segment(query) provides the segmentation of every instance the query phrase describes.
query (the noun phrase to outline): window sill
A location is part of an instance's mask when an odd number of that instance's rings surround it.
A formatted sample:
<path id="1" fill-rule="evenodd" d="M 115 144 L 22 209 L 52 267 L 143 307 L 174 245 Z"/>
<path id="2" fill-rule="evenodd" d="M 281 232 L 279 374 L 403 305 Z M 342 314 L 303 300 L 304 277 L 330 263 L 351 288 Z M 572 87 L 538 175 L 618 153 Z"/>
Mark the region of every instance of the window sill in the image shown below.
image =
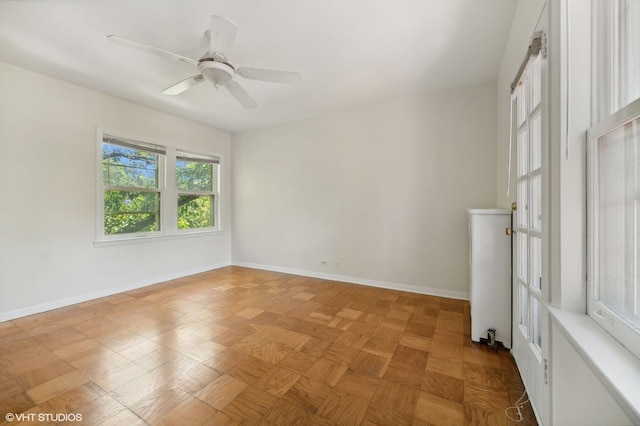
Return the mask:
<path id="1" fill-rule="evenodd" d="M 602 383 L 634 424 L 640 424 L 640 360 L 636 357 L 585 314 L 577 314 L 549 307 L 549 311 L 554 321 L 571 344 Z"/>
<path id="2" fill-rule="evenodd" d="M 118 239 L 108 240 L 94 241 L 94 247 L 98 248 L 142 243 L 156 242 L 188 238 L 202 237 L 214 235 L 218 235 L 224 232 L 224 229 L 198 231 L 185 231 L 174 234 L 166 235 L 151 235 Z"/>

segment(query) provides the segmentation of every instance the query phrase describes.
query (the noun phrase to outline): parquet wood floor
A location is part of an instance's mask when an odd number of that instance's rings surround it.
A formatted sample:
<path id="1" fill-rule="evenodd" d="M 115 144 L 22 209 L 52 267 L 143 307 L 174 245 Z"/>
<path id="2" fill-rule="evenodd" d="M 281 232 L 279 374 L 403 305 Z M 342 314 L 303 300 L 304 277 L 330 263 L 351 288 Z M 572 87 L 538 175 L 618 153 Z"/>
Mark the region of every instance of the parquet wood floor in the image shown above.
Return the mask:
<path id="1" fill-rule="evenodd" d="M 19 424 L 6 420 L 5 413 L 32 414 L 29 424 L 143 425 L 148 424 L 191 425 L 275 424 L 290 425 L 513 425 L 503 411 L 514 404 L 524 389 L 511 355 L 505 350 L 496 350 L 471 342 L 468 302 L 237 267 L 229 267 L 7 322 L 0 323 L 0 424 Z M 82 414 L 83 422 L 39 422 L 36 414 Z M 535 417 L 527 404 L 524 424 L 535 424 Z"/>

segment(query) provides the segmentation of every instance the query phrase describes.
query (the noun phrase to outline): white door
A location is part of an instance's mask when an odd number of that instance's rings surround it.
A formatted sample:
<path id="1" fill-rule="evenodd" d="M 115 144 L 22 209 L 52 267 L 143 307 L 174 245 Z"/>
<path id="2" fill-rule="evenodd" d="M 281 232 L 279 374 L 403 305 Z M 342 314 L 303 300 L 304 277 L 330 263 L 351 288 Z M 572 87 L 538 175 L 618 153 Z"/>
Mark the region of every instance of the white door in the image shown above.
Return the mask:
<path id="1" fill-rule="evenodd" d="M 533 407 L 541 424 L 549 424 L 549 402 L 548 363 L 549 333 L 547 308 L 549 299 L 547 254 L 548 250 L 548 209 L 547 205 L 548 191 L 548 168 L 546 86 L 546 61 L 542 52 L 530 60 L 514 93 L 515 115 L 515 134 L 517 181 L 517 207 L 513 214 L 514 233 L 513 238 L 513 343 L 512 352 L 520 371 Z"/>

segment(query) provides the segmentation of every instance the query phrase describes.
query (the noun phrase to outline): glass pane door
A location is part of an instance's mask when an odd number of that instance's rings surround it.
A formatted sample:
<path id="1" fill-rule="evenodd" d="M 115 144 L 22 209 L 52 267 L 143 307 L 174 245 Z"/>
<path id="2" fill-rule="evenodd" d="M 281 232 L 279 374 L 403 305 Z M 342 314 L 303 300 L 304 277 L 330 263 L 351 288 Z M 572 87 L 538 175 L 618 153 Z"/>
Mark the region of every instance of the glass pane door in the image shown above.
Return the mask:
<path id="1" fill-rule="evenodd" d="M 515 92 L 517 109 L 517 198 L 518 202 L 516 217 L 516 274 L 518 294 L 517 303 L 519 330 L 525 340 L 530 344 L 539 357 L 541 353 L 540 329 L 542 286 L 542 253 L 543 231 L 542 195 L 543 191 L 542 174 L 543 143 L 542 139 L 541 88 L 540 55 L 530 61 L 527 70 Z"/>
<path id="2" fill-rule="evenodd" d="M 548 326 L 546 270 L 545 258 L 547 251 L 545 237 L 547 230 L 546 205 L 547 183 L 547 144 L 545 114 L 546 61 L 539 55 L 531 58 L 515 91 L 513 104 L 516 108 L 513 137 L 516 142 L 516 196 L 517 206 L 513 219 L 515 233 L 513 240 L 513 339 L 512 352 L 519 368 L 529 396 L 537 414 L 542 419 L 548 419 L 548 379 L 546 361 L 548 350 Z"/>

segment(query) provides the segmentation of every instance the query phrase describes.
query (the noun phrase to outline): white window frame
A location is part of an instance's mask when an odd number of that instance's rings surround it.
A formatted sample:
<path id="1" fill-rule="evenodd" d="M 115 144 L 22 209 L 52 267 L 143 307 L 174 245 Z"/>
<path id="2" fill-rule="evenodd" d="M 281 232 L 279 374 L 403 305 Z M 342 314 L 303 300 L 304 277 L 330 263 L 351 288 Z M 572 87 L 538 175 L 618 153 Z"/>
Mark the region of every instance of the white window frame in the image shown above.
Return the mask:
<path id="1" fill-rule="evenodd" d="M 135 138 L 131 138 L 115 132 L 105 131 L 98 129 L 98 136 L 97 161 L 97 183 L 98 187 L 97 196 L 97 241 L 115 241 L 136 238 L 153 237 L 165 235 L 166 231 L 166 218 L 164 213 L 166 201 L 166 147 L 162 145 L 157 144 Z M 159 214 L 160 218 L 159 223 L 160 227 L 159 231 L 128 233 L 109 235 L 105 234 L 104 222 L 105 218 L 104 203 L 105 193 L 111 190 L 118 190 L 136 192 L 153 192 L 159 194 Z M 105 143 L 105 137 L 124 142 L 131 147 L 150 152 L 153 150 L 157 151 L 158 158 L 157 169 L 157 188 L 130 187 L 121 187 L 104 185 L 103 180 L 102 161 L 103 163 L 103 145 Z"/>
<path id="2" fill-rule="evenodd" d="M 94 246 L 99 247 L 147 241 L 155 241 L 165 238 L 175 238 L 210 234 L 223 231 L 221 184 L 223 161 L 223 156 L 217 153 L 200 153 L 187 149 L 178 149 L 170 144 L 161 144 L 137 135 L 126 134 L 120 131 L 97 127 L 96 132 L 96 234 Z M 132 145 L 139 144 L 142 150 L 146 146 L 162 148 L 166 151 L 159 161 L 158 180 L 158 189 L 153 189 L 160 192 L 160 230 L 155 232 L 145 232 L 110 235 L 104 235 L 104 193 L 107 187 L 103 186 L 102 165 L 102 146 L 105 134 L 126 141 Z M 218 163 L 214 173 L 214 206 L 212 206 L 212 213 L 215 219 L 214 226 L 210 227 L 179 230 L 177 221 L 178 195 L 177 185 L 175 180 L 176 160 L 179 153 L 189 153 L 200 158 L 217 159 Z"/>
<path id="3" fill-rule="evenodd" d="M 636 47 L 634 43 L 620 36 L 621 23 L 617 18 L 620 14 L 620 0 L 592 0 L 593 7 L 592 16 L 592 43 L 593 67 L 592 91 L 594 95 L 592 99 L 592 119 L 595 124 L 633 101 L 625 96 L 624 90 L 634 91 L 630 86 L 629 77 L 621 74 L 621 64 L 639 60 L 635 57 L 631 58 L 620 53 L 622 49 L 629 50 L 629 45 Z M 638 94 L 637 85 L 634 89 Z"/>
<path id="4" fill-rule="evenodd" d="M 633 353 L 636 357 L 640 358 L 640 329 L 626 320 L 599 300 L 598 265 L 598 196 L 597 192 L 598 172 L 598 140 L 602 137 L 640 116 L 640 99 L 629 102 L 622 90 L 632 90 L 631 86 L 627 86 L 629 76 L 621 76 L 621 64 L 629 59 L 621 55 L 621 47 L 627 47 L 620 34 L 621 27 L 619 1 L 607 0 L 592 0 L 592 72 L 593 76 L 591 90 L 591 110 L 592 126 L 587 133 L 587 315 Z"/>
<path id="5" fill-rule="evenodd" d="M 588 218 L 587 225 L 587 262 L 588 266 L 587 291 L 587 315 L 608 332 L 635 355 L 640 358 L 640 329 L 626 320 L 599 300 L 598 239 L 598 143 L 600 138 L 634 120 L 640 118 L 640 98 L 600 122 L 588 131 L 587 162 L 587 214 Z"/>
<path id="6" fill-rule="evenodd" d="M 216 231 L 220 229 L 220 216 L 219 201 L 220 197 L 219 195 L 220 189 L 219 185 L 220 179 L 220 157 L 198 153 L 187 150 L 177 150 L 174 164 L 176 164 L 175 169 L 177 175 L 177 161 L 181 159 L 206 162 L 212 164 L 212 191 L 192 191 L 182 190 L 177 188 L 177 178 L 174 183 L 177 193 L 175 198 L 176 202 L 176 227 L 178 226 L 177 222 L 179 218 L 178 205 L 178 198 L 182 195 L 209 196 L 214 198 L 211 207 L 211 216 L 212 226 L 200 228 L 178 229 L 178 233 L 194 233 L 210 231 Z"/>

